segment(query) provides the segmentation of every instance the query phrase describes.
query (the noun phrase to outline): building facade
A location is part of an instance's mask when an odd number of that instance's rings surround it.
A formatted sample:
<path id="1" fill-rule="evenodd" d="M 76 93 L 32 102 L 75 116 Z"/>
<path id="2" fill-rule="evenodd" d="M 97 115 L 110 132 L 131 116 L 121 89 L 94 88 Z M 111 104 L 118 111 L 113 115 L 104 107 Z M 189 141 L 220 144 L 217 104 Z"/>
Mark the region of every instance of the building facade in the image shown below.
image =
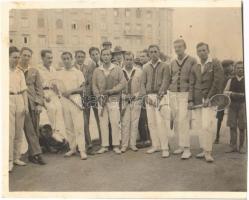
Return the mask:
<path id="1" fill-rule="evenodd" d="M 14 45 L 20 48 L 24 46 L 30 47 L 34 51 L 32 63 L 36 64 L 40 62 L 40 49 L 52 49 L 54 57 L 54 64 L 58 64 L 60 59 L 61 52 L 67 50 L 73 52 L 79 49 L 83 49 L 88 55 L 88 49 L 92 46 L 100 47 L 104 41 L 111 41 L 114 46 L 119 45 L 125 50 L 129 50 L 135 52 L 147 48 L 149 44 L 158 44 L 163 52 L 170 56 L 172 52 L 172 9 L 160 8 L 100 8 L 96 9 L 44 9 L 40 10 L 36 9 L 24 10 L 16 9 L 10 11 L 10 37 L 9 39 L 10 45 Z"/>

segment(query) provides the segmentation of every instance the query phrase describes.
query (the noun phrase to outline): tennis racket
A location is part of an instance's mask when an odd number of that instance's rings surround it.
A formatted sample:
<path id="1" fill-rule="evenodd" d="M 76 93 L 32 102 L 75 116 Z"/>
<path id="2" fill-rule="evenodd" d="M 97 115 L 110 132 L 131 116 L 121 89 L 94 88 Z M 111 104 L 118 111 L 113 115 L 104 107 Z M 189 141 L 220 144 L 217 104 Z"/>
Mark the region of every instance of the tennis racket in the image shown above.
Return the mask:
<path id="1" fill-rule="evenodd" d="M 63 81 L 59 79 L 54 79 L 50 80 L 49 84 L 50 88 L 54 91 L 56 95 L 58 95 L 59 98 L 62 98 L 63 97 L 62 93 L 66 91 L 66 89 L 65 85 Z M 70 95 L 67 99 L 69 99 L 78 109 L 83 110 L 83 107 L 81 97 L 79 94 L 74 94 Z"/>
<path id="2" fill-rule="evenodd" d="M 231 101 L 230 97 L 228 95 L 224 94 L 217 94 L 213 96 L 212 96 L 209 101 L 209 106 L 213 107 L 216 111 L 220 111 L 224 110 L 230 105 Z M 202 108 L 203 104 L 200 105 L 197 105 L 192 108 L 194 109 Z"/>

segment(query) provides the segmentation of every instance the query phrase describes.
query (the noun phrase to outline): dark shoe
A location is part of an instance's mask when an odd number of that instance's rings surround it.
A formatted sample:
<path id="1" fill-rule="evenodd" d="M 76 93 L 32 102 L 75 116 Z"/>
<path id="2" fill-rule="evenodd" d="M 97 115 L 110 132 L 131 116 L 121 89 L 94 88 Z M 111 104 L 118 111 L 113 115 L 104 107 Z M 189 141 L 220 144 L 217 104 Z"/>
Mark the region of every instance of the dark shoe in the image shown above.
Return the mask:
<path id="1" fill-rule="evenodd" d="M 244 148 L 242 147 L 240 147 L 238 152 L 241 154 L 246 154 L 246 151 L 242 149 Z"/>
<path id="2" fill-rule="evenodd" d="M 29 156 L 29 158 L 28 158 L 30 162 L 35 163 L 33 164 L 45 165 L 46 163 L 41 156 L 42 155 L 36 155 L 34 156 Z"/>
<path id="3" fill-rule="evenodd" d="M 237 149 L 233 147 L 230 147 L 229 150 L 228 150 L 224 153 L 232 153 L 237 152 Z"/>
<path id="4" fill-rule="evenodd" d="M 92 147 L 91 147 L 87 149 L 87 155 L 95 155 L 95 152 Z"/>

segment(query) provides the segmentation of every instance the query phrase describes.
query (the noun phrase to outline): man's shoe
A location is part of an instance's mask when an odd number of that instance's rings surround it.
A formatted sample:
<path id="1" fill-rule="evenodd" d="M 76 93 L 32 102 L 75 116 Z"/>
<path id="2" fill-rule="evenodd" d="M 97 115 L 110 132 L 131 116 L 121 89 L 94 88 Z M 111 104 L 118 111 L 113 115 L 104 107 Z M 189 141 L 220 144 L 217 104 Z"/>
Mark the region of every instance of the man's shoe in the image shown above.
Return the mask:
<path id="1" fill-rule="evenodd" d="M 160 150 L 154 147 L 153 147 L 147 151 L 147 154 L 151 154 L 157 152 L 161 151 Z"/>
<path id="2" fill-rule="evenodd" d="M 182 154 L 184 150 L 180 148 L 176 150 L 173 152 L 173 154 L 178 155 L 178 154 Z"/>
<path id="3" fill-rule="evenodd" d="M 43 159 L 41 155 L 36 155 L 35 154 L 34 159 L 36 159 L 38 164 L 43 165 L 47 164 L 46 163 Z"/>
<path id="4" fill-rule="evenodd" d="M 83 150 L 82 152 L 81 150 L 80 155 L 81 160 L 86 160 L 87 159 L 87 155 Z"/>
<path id="5" fill-rule="evenodd" d="M 26 166 L 26 163 L 20 160 L 21 159 L 16 159 L 14 162 L 15 165 L 22 166 Z"/>
<path id="6" fill-rule="evenodd" d="M 219 144 L 219 139 L 216 138 L 214 144 Z"/>
<path id="7" fill-rule="evenodd" d="M 126 147 L 122 147 L 121 150 L 122 153 L 125 153 L 127 149 Z"/>
<path id="8" fill-rule="evenodd" d="M 237 152 L 237 151 L 236 147 L 231 147 L 226 151 L 224 152 L 227 153 L 232 153 Z"/>
<path id="9" fill-rule="evenodd" d="M 120 149 L 118 147 L 114 147 L 113 150 L 116 154 L 121 154 L 122 153 Z"/>
<path id="10" fill-rule="evenodd" d="M 196 158 L 200 159 L 205 157 L 205 152 L 204 151 L 196 155 Z"/>
<path id="11" fill-rule="evenodd" d="M 95 152 L 92 147 L 90 148 L 88 148 L 87 151 L 87 155 L 95 155 Z"/>
<path id="12" fill-rule="evenodd" d="M 168 150 L 163 150 L 162 153 L 162 157 L 164 158 L 168 158 L 169 156 L 170 155 Z"/>
<path id="13" fill-rule="evenodd" d="M 181 157 L 181 159 L 189 159 L 192 155 L 189 149 L 185 149 Z"/>
<path id="14" fill-rule="evenodd" d="M 104 147 L 101 147 L 97 152 L 98 154 L 102 154 L 106 152 L 108 152 L 108 148 Z"/>
<path id="15" fill-rule="evenodd" d="M 75 151 L 71 150 L 70 150 L 64 154 L 64 157 L 70 157 L 76 153 Z"/>
<path id="16" fill-rule="evenodd" d="M 242 149 L 244 148 L 240 147 L 238 151 L 240 154 L 246 154 L 246 151 Z"/>
<path id="17" fill-rule="evenodd" d="M 205 158 L 206 162 L 210 162 L 208 163 L 214 162 L 214 160 L 212 156 L 211 157 L 211 153 L 207 152 L 209 153 L 205 153 Z"/>
<path id="18" fill-rule="evenodd" d="M 135 146 L 130 146 L 130 148 L 131 150 L 136 152 L 137 150 L 138 152 L 138 148 Z"/>

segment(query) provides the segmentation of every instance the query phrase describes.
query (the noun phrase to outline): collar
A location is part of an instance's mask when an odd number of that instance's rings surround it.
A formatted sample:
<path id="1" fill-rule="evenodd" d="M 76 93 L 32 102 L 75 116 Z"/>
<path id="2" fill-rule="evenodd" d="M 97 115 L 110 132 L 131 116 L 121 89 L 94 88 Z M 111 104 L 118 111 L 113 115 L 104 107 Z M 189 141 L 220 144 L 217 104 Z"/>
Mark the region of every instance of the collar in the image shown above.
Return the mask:
<path id="1" fill-rule="evenodd" d="M 240 77 L 239 77 L 236 75 L 237 80 L 240 81 L 244 78 L 244 76 Z"/>
<path id="2" fill-rule="evenodd" d="M 125 67 L 124 67 L 121 69 L 127 73 L 127 75 L 131 76 L 132 73 L 134 73 L 132 72 L 136 70 L 134 66 L 133 66 L 131 71 L 130 72 L 125 69 Z"/>
<path id="3" fill-rule="evenodd" d="M 159 58 L 157 62 L 154 64 L 153 64 L 151 59 L 148 63 L 150 64 L 154 67 L 158 65 L 158 63 L 161 63 L 162 62 L 160 58 Z"/>
<path id="4" fill-rule="evenodd" d="M 110 67 L 107 69 L 104 68 L 102 63 L 100 66 L 99 67 L 100 70 L 105 71 L 110 71 L 115 68 L 115 65 L 111 63 Z"/>
<path id="5" fill-rule="evenodd" d="M 28 65 L 27 69 L 26 67 L 25 69 L 20 66 L 20 64 L 18 64 L 17 67 L 19 69 L 24 73 L 28 71 L 31 67 L 31 65 L 29 63 Z"/>
<path id="6" fill-rule="evenodd" d="M 177 56 L 176 58 L 176 60 L 178 63 L 182 63 L 188 56 L 188 54 L 187 54 L 182 58 L 184 59 L 179 60 Z"/>
<path id="7" fill-rule="evenodd" d="M 206 65 L 207 63 L 211 63 L 212 61 L 212 59 L 209 55 L 205 63 L 203 64 Z M 200 59 L 199 59 L 197 64 L 202 65 Z"/>
<path id="8" fill-rule="evenodd" d="M 41 65 L 38 66 L 39 69 L 45 71 L 52 72 L 56 71 L 55 70 L 51 65 L 48 71 L 47 67 L 45 67 L 45 66 L 41 64 Z"/>

